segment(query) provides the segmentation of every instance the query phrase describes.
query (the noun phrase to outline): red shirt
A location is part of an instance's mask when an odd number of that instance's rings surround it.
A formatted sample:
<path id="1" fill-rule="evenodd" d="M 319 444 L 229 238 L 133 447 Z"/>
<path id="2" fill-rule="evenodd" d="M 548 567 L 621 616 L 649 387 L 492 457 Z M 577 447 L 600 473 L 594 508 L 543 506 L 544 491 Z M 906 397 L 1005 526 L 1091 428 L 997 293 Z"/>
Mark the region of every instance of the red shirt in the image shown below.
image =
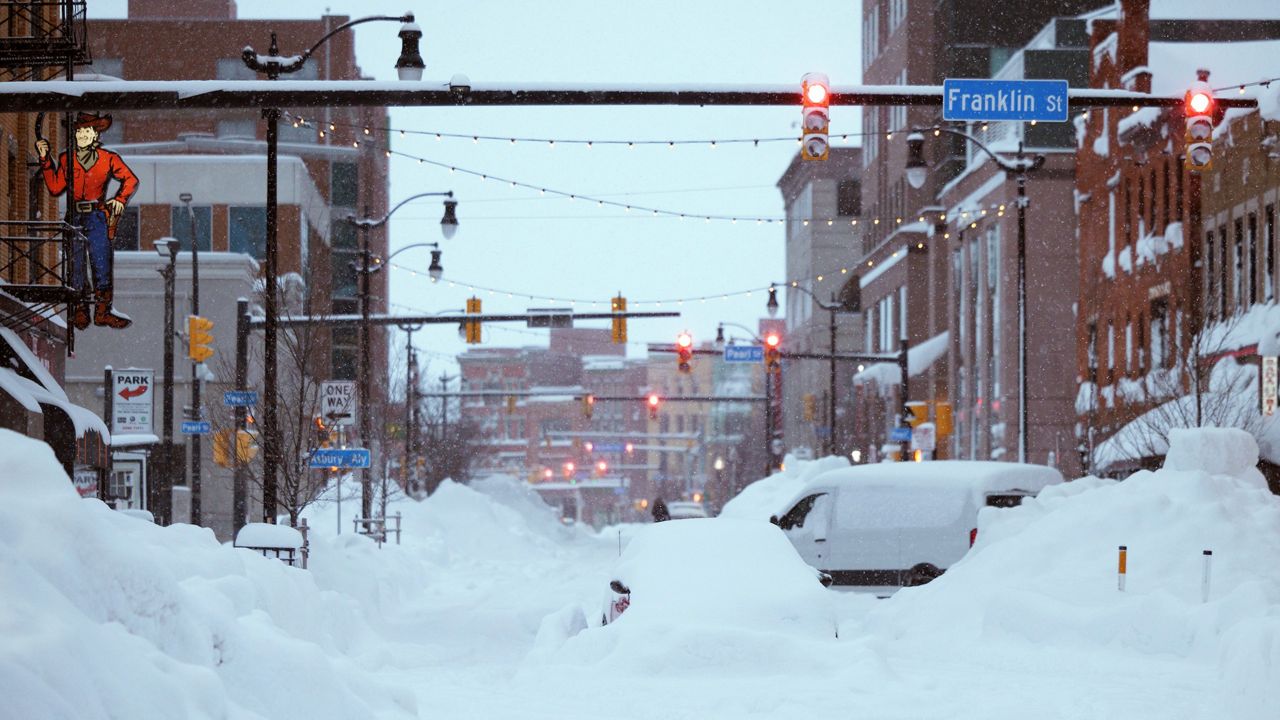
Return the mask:
<path id="1" fill-rule="evenodd" d="M 96 162 L 89 169 L 77 164 L 74 173 L 74 186 L 73 200 L 78 201 L 87 201 L 101 204 L 107 200 L 106 195 L 108 181 L 113 178 L 120 182 L 120 187 L 113 199 L 126 204 L 136 191 L 138 184 L 138 179 L 118 154 L 98 147 Z M 50 156 L 46 155 L 41 162 L 44 180 L 49 191 L 55 196 L 64 192 L 66 188 L 66 168 L 71 159 L 71 153 L 64 153 L 61 165 L 55 169 Z"/>

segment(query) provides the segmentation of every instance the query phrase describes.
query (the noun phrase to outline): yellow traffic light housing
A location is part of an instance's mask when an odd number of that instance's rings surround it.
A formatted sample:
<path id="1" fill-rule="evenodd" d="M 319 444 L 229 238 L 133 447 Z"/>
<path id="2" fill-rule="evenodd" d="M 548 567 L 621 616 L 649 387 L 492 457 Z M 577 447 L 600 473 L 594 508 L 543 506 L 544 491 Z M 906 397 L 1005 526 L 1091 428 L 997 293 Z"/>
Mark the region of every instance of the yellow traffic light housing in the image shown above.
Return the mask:
<path id="1" fill-rule="evenodd" d="M 595 400 L 594 394 L 587 394 L 582 397 L 582 412 L 584 417 L 588 419 L 592 419 Z"/>
<path id="2" fill-rule="evenodd" d="M 465 320 L 465 340 L 467 344 L 479 344 L 481 341 L 481 322 L 478 320 Z M 481 299 L 473 296 L 466 301 L 466 313 L 469 315 L 476 315 L 481 314 Z"/>
<path id="3" fill-rule="evenodd" d="M 813 422 L 816 418 L 816 396 L 810 393 L 803 396 L 803 419 L 807 422 Z"/>
<path id="4" fill-rule="evenodd" d="M 214 323 L 206 318 L 194 315 L 189 315 L 187 321 L 188 356 L 193 362 L 202 363 L 208 360 L 215 353 L 212 347 L 213 337 L 211 333 Z"/>
<path id="5" fill-rule="evenodd" d="M 625 316 L 616 316 L 612 319 L 611 338 L 613 344 L 621 344 L 627 342 L 627 325 Z M 614 313 L 625 313 L 627 306 L 626 298 L 620 294 L 612 299 L 611 304 L 611 311 Z"/>
<path id="6" fill-rule="evenodd" d="M 908 425 L 914 428 L 928 420 L 928 403 L 923 401 L 910 401 L 905 404 L 904 409 L 904 419 Z"/>

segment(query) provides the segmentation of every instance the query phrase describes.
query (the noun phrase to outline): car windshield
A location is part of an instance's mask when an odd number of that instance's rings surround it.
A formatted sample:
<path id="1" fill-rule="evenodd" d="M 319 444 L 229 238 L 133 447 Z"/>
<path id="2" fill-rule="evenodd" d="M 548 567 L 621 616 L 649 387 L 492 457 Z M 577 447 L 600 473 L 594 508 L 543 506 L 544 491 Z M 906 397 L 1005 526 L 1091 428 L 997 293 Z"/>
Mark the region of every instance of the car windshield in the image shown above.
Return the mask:
<path id="1" fill-rule="evenodd" d="M 1 718 L 228 718 L 954 718 L 1275 718 L 1280 669 L 1280 1 L 1046 0 L 994 3 L 963 0 L 419 2 L 231 0 L 39 0 L 0 4 L 0 400 L 0 712 Z"/>

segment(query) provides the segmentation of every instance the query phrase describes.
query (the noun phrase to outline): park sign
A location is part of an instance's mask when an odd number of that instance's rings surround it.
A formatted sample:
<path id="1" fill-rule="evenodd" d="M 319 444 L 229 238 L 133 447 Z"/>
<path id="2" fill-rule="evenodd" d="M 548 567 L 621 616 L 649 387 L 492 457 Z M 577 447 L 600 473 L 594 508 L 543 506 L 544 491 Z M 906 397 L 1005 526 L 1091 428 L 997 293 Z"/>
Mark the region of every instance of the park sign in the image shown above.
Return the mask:
<path id="1" fill-rule="evenodd" d="M 990 122 L 994 121 L 1045 122 L 1066 122 L 1068 118 L 1068 84 L 1066 80 L 1004 80 L 947 78 L 943 85 L 943 121 Z"/>
<path id="2" fill-rule="evenodd" d="M 112 371 L 111 429 L 113 433 L 126 434 L 142 433 L 153 433 L 154 370 L 148 369 L 124 369 Z"/>

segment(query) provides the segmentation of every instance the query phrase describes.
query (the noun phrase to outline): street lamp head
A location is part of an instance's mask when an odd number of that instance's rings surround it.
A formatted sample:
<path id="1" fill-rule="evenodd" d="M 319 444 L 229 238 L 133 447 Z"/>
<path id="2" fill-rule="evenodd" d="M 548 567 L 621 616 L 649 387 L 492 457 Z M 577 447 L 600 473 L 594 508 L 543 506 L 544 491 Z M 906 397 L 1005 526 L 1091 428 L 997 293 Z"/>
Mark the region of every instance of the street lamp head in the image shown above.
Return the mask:
<path id="1" fill-rule="evenodd" d="M 184 192 L 179 194 L 179 201 L 185 204 L 190 204 L 193 199 L 193 194 Z"/>
<path id="2" fill-rule="evenodd" d="M 413 20 L 413 15 L 409 14 L 406 21 L 399 30 L 399 36 L 402 42 L 402 47 L 400 55 L 395 64 L 398 76 L 401 81 L 421 81 L 425 64 L 419 49 L 420 40 L 423 34 L 420 28 Z"/>
<path id="3" fill-rule="evenodd" d="M 457 200 L 448 199 L 444 201 L 444 213 L 440 224 L 444 239 L 451 239 L 456 233 L 459 224 L 456 214 Z"/>
<path id="4" fill-rule="evenodd" d="M 442 251 L 438 250 L 431 250 L 432 259 L 428 269 L 428 273 L 433 282 L 440 280 L 443 273 L 443 267 L 440 261 L 441 259 Z"/>
<path id="5" fill-rule="evenodd" d="M 766 305 L 766 309 L 769 317 L 776 317 L 779 310 L 779 304 L 777 298 L 777 291 L 776 287 L 771 285 L 768 291 L 768 299 Z"/>
<path id="6" fill-rule="evenodd" d="M 715 340 L 715 347 L 718 349 L 723 349 L 725 345 L 725 338 L 723 324 L 717 326 L 717 332 Z"/>
<path id="7" fill-rule="evenodd" d="M 179 242 L 175 239 L 166 237 L 154 241 L 154 248 L 161 257 L 170 260 L 175 259 L 179 248 Z"/>
<path id="8" fill-rule="evenodd" d="M 907 179 L 912 188 L 918 189 L 922 188 L 926 180 L 928 168 L 923 155 L 924 137 L 920 132 L 912 132 L 907 136 L 908 152 L 908 158 L 905 166 Z"/>

